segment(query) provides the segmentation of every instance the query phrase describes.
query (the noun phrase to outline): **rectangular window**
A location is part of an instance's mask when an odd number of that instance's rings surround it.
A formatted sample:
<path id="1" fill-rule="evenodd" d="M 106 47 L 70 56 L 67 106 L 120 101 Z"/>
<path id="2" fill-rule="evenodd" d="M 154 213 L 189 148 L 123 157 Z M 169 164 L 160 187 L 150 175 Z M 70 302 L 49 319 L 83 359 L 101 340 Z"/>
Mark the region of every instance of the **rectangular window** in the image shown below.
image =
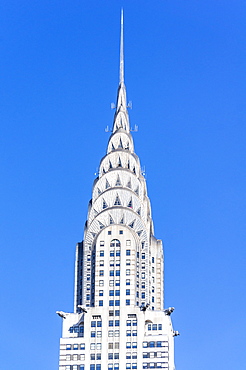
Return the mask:
<path id="1" fill-rule="evenodd" d="M 110 251 L 110 257 L 114 257 L 114 251 Z"/>
<path id="2" fill-rule="evenodd" d="M 96 332 L 94 331 L 91 332 L 91 337 L 96 337 Z"/>
<path id="3" fill-rule="evenodd" d="M 126 295 L 130 295 L 130 289 L 126 289 Z"/>
<path id="4" fill-rule="evenodd" d="M 114 355 L 114 359 L 119 359 L 119 353 L 115 353 Z"/>
<path id="5" fill-rule="evenodd" d="M 71 350 L 71 344 L 67 344 L 66 346 L 66 350 Z"/>
<path id="6" fill-rule="evenodd" d="M 104 286 L 104 281 L 103 280 L 99 280 L 99 286 Z"/>
<path id="7" fill-rule="evenodd" d="M 104 246 L 104 241 L 100 241 L 100 246 Z"/>
<path id="8" fill-rule="evenodd" d="M 111 326 L 114 326 L 114 321 L 113 320 L 109 320 L 109 324 L 107 325 Z"/>
<path id="9" fill-rule="evenodd" d="M 115 326 L 119 326 L 120 325 L 120 321 L 119 320 L 115 320 Z"/>
<path id="10" fill-rule="evenodd" d="M 113 344 L 115 344 L 111 342 L 109 343 L 108 344 L 108 349 L 113 349 Z"/>
<path id="11" fill-rule="evenodd" d="M 126 348 L 131 348 L 131 342 L 127 342 L 126 344 Z"/>
<path id="12" fill-rule="evenodd" d="M 71 355 L 66 355 L 66 360 L 70 361 L 71 357 Z"/>
<path id="13" fill-rule="evenodd" d="M 114 316 L 114 311 L 112 310 L 109 311 L 109 316 Z"/>
<path id="14" fill-rule="evenodd" d="M 104 251 L 102 251 L 104 250 L 100 251 L 100 257 L 104 257 Z"/>
<path id="15" fill-rule="evenodd" d="M 157 324 L 152 324 L 152 330 L 157 330 Z"/>
<path id="16" fill-rule="evenodd" d="M 131 359 L 131 352 L 127 352 L 126 355 L 126 359 Z"/>
<path id="17" fill-rule="evenodd" d="M 123 230 L 119 230 L 119 234 L 123 234 Z"/>
<path id="18" fill-rule="evenodd" d="M 85 343 L 81 343 L 80 345 L 80 349 L 83 350 L 85 349 Z"/>
<path id="19" fill-rule="evenodd" d="M 137 326 L 137 320 L 133 320 L 132 322 L 132 326 Z"/>
<path id="20" fill-rule="evenodd" d="M 115 300 L 115 306 L 120 306 L 120 300 Z"/>
<path id="21" fill-rule="evenodd" d="M 109 306 L 114 306 L 114 300 L 109 300 Z"/>
<path id="22" fill-rule="evenodd" d="M 85 366 L 84 364 L 80 365 L 79 366 L 79 370 L 84 370 L 85 369 L 84 365 Z"/>
<path id="23" fill-rule="evenodd" d="M 113 360 L 113 353 L 108 353 L 108 358 L 109 360 Z"/>
<path id="24" fill-rule="evenodd" d="M 115 349 L 119 349 L 119 342 L 115 342 Z"/>
<path id="25" fill-rule="evenodd" d="M 103 300 L 99 300 L 99 306 L 103 306 Z"/>
<path id="26" fill-rule="evenodd" d="M 108 337 L 113 337 L 114 335 L 114 334 L 113 330 L 109 330 L 108 333 Z"/>
<path id="27" fill-rule="evenodd" d="M 126 332 L 126 336 L 131 336 L 131 330 L 127 330 Z"/>
<path id="28" fill-rule="evenodd" d="M 132 342 L 132 348 L 137 348 L 137 342 Z"/>
<path id="29" fill-rule="evenodd" d="M 142 259 L 145 259 L 145 253 L 142 253 Z"/>
<path id="30" fill-rule="evenodd" d="M 130 259 L 126 259 L 126 264 L 127 266 L 131 265 L 131 260 Z"/>
<path id="31" fill-rule="evenodd" d="M 102 321 L 97 321 L 97 327 L 102 327 Z"/>
<path id="32" fill-rule="evenodd" d="M 130 299 L 126 299 L 126 305 L 130 305 Z"/>
<path id="33" fill-rule="evenodd" d="M 120 280 L 116 280 L 115 282 L 115 286 L 120 286 Z"/>
<path id="34" fill-rule="evenodd" d="M 120 290 L 115 290 L 115 296 L 120 296 Z"/>
<path id="35" fill-rule="evenodd" d="M 116 260 L 116 264 L 114 265 L 119 266 L 120 266 L 120 260 Z"/>
<path id="36" fill-rule="evenodd" d="M 100 266 L 104 266 L 104 260 L 100 260 L 99 263 Z"/>
<path id="37" fill-rule="evenodd" d="M 126 275 L 130 275 L 130 269 L 126 269 Z"/>
<path id="38" fill-rule="evenodd" d="M 90 360 L 95 360 L 95 353 L 92 353 L 90 356 Z"/>
<path id="39" fill-rule="evenodd" d="M 96 364 L 96 370 L 101 370 L 101 364 Z M 98 356 L 98 355 L 97 354 L 97 356 Z M 100 359 L 101 359 L 101 358 L 100 357 Z"/>
<path id="40" fill-rule="evenodd" d="M 130 279 L 126 279 L 126 285 L 130 285 Z"/>
<path id="41" fill-rule="evenodd" d="M 126 250 L 126 256 L 130 256 L 131 254 L 131 250 Z"/>
<path id="42" fill-rule="evenodd" d="M 102 344 L 101 343 L 97 343 L 96 348 L 97 350 L 101 350 L 102 346 Z"/>
<path id="43" fill-rule="evenodd" d="M 78 344 L 74 344 L 73 347 L 74 350 L 78 350 Z"/>
<path id="44" fill-rule="evenodd" d="M 132 363 L 132 369 L 137 369 L 137 363 Z"/>
<path id="45" fill-rule="evenodd" d="M 114 267 L 114 260 L 110 260 L 110 267 Z"/>
<path id="46" fill-rule="evenodd" d="M 115 316 L 120 316 L 120 310 L 115 310 Z"/>
<path id="47" fill-rule="evenodd" d="M 99 272 L 99 276 L 104 276 L 104 270 L 100 270 Z"/>
<path id="48" fill-rule="evenodd" d="M 114 290 L 109 290 L 109 296 L 114 296 Z"/>
<path id="49" fill-rule="evenodd" d="M 132 359 L 137 359 L 137 352 L 133 352 L 132 355 Z"/>
<path id="50" fill-rule="evenodd" d="M 137 336 L 137 330 L 133 330 L 132 332 L 132 336 Z"/>
<path id="51" fill-rule="evenodd" d="M 117 337 L 119 337 L 119 330 L 115 330 L 114 336 Z"/>
<path id="52" fill-rule="evenodd" d="M 131 245 L 131 240 L 126 240 L 126 245 L 129 246 Z"/>
<path id="53" fill-rule="evenodd" d="M 119 257 L 120 255 L 120 250 L 116 250 L 116 257 Z"/>
<path id="54" fill-rule="evenodd" d="M 90 366 L 90 370 L 95 370 L 95 364 L 91 364 Z"/>
<path id="55" fill-rule="evenodd" d="M 90 349 L 93 350 L 95 350 L 95 343 L 91 343 L 90 345 Z"/>
<path id="56" fill-rule="evenodd" d="M 96 327 L 96 321 L 91 321 L 91 327 Z"/>
<path id="57" fill-rule="evenodd" d="M 116 270 L 116 276 L 120 276 L 120 270 Z"/>
<path id="58" fill-rule="evenodd" d="M 109 280 L 109 286 L 114 286 L 114 280 Z"/>
<path id="59" fill-rule="evenodd" d="M 110 276 L 114 276 L 114 270 L 110 270 Z"/>
<path id="60" fill-rule="evenodd" d="M 162 330 L 162 324 L 158 324 L 158 330 Z"/>
<path id="61" fill-rule="evenodd" d="M 103 290 L 99 290 L 99 296 L 103 296 Z"/>
<path id="62" fill-rule="evenodd" d="M 110 231 L 108 231 L 108 235 L 111 235 L 113 233 Z"/>

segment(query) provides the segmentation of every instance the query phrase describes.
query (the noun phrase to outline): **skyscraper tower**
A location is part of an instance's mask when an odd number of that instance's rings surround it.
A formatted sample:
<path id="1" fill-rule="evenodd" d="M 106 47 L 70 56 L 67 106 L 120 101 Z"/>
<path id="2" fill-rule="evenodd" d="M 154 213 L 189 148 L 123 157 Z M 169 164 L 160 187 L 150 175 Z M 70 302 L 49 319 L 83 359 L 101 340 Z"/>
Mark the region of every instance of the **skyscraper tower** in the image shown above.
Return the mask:
<path id="1" fill-rule="evenodd" d="M 98 176 L 93 183 L 92 197 L 89 206 L 83 241 L 77 244 L 76 253 L 75 278 L 74 313 L 57 312 L 63 319 L 62 337 L 60 341 L 60 349 L 59 370 L 92 370 L 163 369 L 174 370 L 174 337 L 178 332 L 173 331 L 170 315 L 174 308 L 164 309 L 163 284 L 163 249 L 161 240 L 155 238 L 150 203 L 147 193 L 146 182 L 141 170 L 139 158 L 135 153 L 130 128 L 124 79 L 123 18 L 123 12 L 121 18 L 120 57 L 120 77 L 112 133 L 108 142 L 106 155 L 101 159 Z"/>

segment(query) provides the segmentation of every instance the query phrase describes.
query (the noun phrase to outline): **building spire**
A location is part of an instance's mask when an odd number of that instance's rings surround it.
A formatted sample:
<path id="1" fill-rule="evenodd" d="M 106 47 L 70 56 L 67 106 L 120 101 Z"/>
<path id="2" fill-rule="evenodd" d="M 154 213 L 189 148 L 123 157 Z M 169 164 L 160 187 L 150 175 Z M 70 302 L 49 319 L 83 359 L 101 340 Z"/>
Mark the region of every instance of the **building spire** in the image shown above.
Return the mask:
<path id="1" fill-rule="evenodd" d="M 122 7 L 121 14 L 121 26 L 120 43 L 120 70 L 119 83 L 122 84 L 124 83 L 124 18 L 123 9 Z"/>

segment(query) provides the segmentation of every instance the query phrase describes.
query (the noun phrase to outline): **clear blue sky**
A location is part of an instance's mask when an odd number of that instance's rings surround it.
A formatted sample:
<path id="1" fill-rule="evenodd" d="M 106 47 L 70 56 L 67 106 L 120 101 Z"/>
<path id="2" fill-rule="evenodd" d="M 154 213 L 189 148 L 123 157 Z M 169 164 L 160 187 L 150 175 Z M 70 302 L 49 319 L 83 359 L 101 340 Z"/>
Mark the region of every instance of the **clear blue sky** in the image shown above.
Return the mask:
<path id="1" fill-rule="evenodd" d="M 109 134 L 104 132 L 105 126 L 112 126 L 113 113 L 109 104 L 115 101 L 118 79 L 120 12 L 122 5 L 125 11 L 125 75 L 128 99 L 133 101 L 133 108 L 130 112 L 131 125 L 139 125 L 139 133 L 134 133 L 135 149 L 145 167 L 149 195 L 151 199 L 156 237 L 163 239 L 165 247 L 165 305 L 176 307 L 173 317 L 174 328 L 182 333 L 176 340 L 176 370 L 246 370 L 245 348 L 246 336 L 245 266 L 246 262 L 245 238 L 246 180 L 245 170 L 246 72 L 246 3 L 242 0 L 91 1 L 75 0 L 1 0 L 0 5 L 0 159 L 1 190 L 0 194 L 1 244 L 1 332 L 0 341 L 2 370 L 57 370 L 59 337 L 61 332 L 61 319 L 55 314 L 56 310 L 72 311 L 75 244 L 82 239 L 92 185 L 100 159 L 104 155 Z"/>

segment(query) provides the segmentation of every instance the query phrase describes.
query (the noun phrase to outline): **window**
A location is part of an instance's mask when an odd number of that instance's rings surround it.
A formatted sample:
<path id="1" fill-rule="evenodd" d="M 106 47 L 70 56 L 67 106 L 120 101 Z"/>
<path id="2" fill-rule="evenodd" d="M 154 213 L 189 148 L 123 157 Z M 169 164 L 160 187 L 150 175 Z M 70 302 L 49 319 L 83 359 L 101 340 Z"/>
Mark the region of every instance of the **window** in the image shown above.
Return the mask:
<path id="1" fill-rule="evenodd" d="M 162 324 L 158 324 L 158 330 L 162 330 Z"/>
<path id="2" fill-rule="evenodd" d="M 126 359 L 131 359 L 131 352 L 127 352 L 126 355 Z"/>
<path id="3" fill-rule="evenodd" d="M 141 274 L 141 278 L 144 279 L 145 279 L 145 272 L 142 272 Z"/>
<path id="4" fill-rule="evenodd" d="M 99 290 L 99 296 L 103 296 L 103 290 Z"/>
<path id="5" fill-rule="evenodd" d="M 120 280 L 116 280 L 115 282 L 115 286 L 120 286 Z"/>
<path id="6" fill-rule="evenodd" d="M 103 300 L 99 300 L 99 306 L 103 306 Z"/>
<path id="7" fill-rule="evenodd" d="M 145 299 L 145 292 L 142 292 L 141 295 L 142 299 Z"/>
<path id="8" fill-rule="evenodd" d="M 132 355 L 132 359 L 137 359 L 137 352 L 133 352 Z"/>
<path id="9" fill-rule="evenodd" d="M 113 359 L 113 353 L 108 353 L 108 359 L 111 360 Z"/>
<path id="10" fill-rule="evenodd" d="M 137 336 L 137 330 L 133 330 L 132 332 L 132 336 Z"/>
<path id="11" fill-rule="evenodd" d="M 114 336 L 117 337 L 119 337 L 119 330 L 115 330 Z"/>
<path id="12" fill-rule="evenodd" d="M 154 271 L 154 267 L 152 267 L 152 273 L 156 272 Z"/>
<path id="13" fill-rule="evenodd" d="M 100 241 L 100 245 L 101 247 L 104 246 L 104 241 Z"/>
<path id="14" fill-rule="evenodd" d="M 131 348 L 131 342 L 127 342 L 126 345 L 127 350 L 129 348 Z"/>
<path id="15" fill-rule="evenodd" d="M 109 282 L 109 286 L 112 286 L 110 287 L 114 286 L 114 280 L 110 280 Z"/>
<path id="16" fill-rule="evenodd" d="M 130 289 L 126 289 L 126 295 L 130 295 Z"/>
<path id="17" fill-rule="evenodd" d="M 154 257 L 152 257 L 152 263 L 154 263 Z"/>
<path id="18" fill-rule="evenodd" d="M 99 286 L 104 286 L 104 281 L 103 280 L 99 280 Z"/>
<path id="19" fill-rule="evenodd" d="M 130 363 L 126 363 L 126 369 L 131 369 L 131 364 Z"/>
<path id="20" fill-rule="evenodd" d="M 119 320 L 115 320 L 115 326 L 119 326 L 120 325 L 120 321 Z"/>
<path id="21" fill-rule="evenodd" d="M 119 349 L 119 342 L 115 342 L 115 349 Z"/>
<path id="22" fill-rule="evenodd" d="M 103 200 L 103 203 L 102 208 L 105 209 L 108 207 L 108 206 L 105 200 Z"/>
<path id="23" fill-rule="evenodd" d="M 115 306 L 120 306 L 120 300 L 115 300 Z"/>
<path id="24" fill-rule="evenodd" d="M 120 250 L 116 250 L 116 257 L 119 257 L 120 255 Z"/>
<path id="25" fill-rule="evenodd" d="M 113 349 L 113 344 L 115 344 L 111 342 L 109 343 L 108 344 L 108 349 Z"/>
<path id="26" fill-rule="evenodd" d="M 100 260 L 99 263 L 100 266 L 104 266 L 104 261 L 102 260 Z"/>
<path id="27" fill-rule="evenodd" d="M 90 366 L 90 370 L 95 370 L 95 364 L 91 364 Z"/>
<path id="28" fill-rule="evenodd" d="M 119 197 L 120 196 L 116 196 L 116 198 L 114 203 L 115 207 L 117 205 L 121 205 L 121 203 Z"/>
<path id="29" fill-rule="evenodd" d="M 90 356 L 91 361 L 92 360 L 95 360 L 95 353 L 92 353 Z"/>
<path id="30" fill-rule="evenodd" d="M 116 270 L 116 276 L 120 276 L 120 270 Z"/>
<path id="31" fill-rule="evenodd" d="M 115 316 L 120 316 L 120 310 L 115 310 Z"/>
<path id="32" fill-rule="evenodd" d="M 123 234 L 123 230 L 119 230 L 119 234 Z"/>
<path id="33" fill-rule="evenodd" d="M 131 240 L 126 240 L 126 246 L 130 246 L 131 244 Z"/>
<path id="34" fill-rule="evenodd" d="M 127 330 L 126 332 L 126 336 L 131 336 L 131 330 Z"/>
<path id="35" fill-rule="evenodd" d="M 120 364 L 116 363 L 114 365 L 114 370 L 119 370 L 119 365 Z M 116 355 L 116 354 L 115 353 L 115 355 Z"/>
<path id="36" fill-rule="evenodd" d="M 141 288 L 144 289 L 145 289 L 145 282 L 142 282 L 141 284 Z"/>
<path id="37" fill-rule="evenodd" d="M 110 257 L 114 257 L 114 251 L 110 251 Z"/>
<path id="38" fill-rule="evenodd" d="M 96 364 L 96 370 L 101 370 L 101 364 Z M 101 358 L 101 353 L 100 355 L 100 360 Z M 99 356 L 99 354 L 96 355 Z M 99 359 L 98 357 L 97 359 Z"/>
<path id="39" fill-rule="evenodd" d="M 130 279 L 126 279 L 126 285 L 130 285 Z"/>
<path id="40" fill-rule="evenodd" d="M 95 331 L 91 331 L 91 337 L 96 337 L 96 332 Z"/>
<path id="41" fill-rule="evenodd" d="M 91 321 L 91 327 L 96 327 L 96 321 Z"/>
<path id="42" fill-rule="evenodd" d="M 113 364 L 108 364 L 108 370 L 113 370 Z"/>
<path id="43" fill-rule="evenodd" d="M 120 247 L 120 241 L 116 239 L 115 239 L 111 241 L 110 246 L 111 247 Z"/>
<path id="44" fill-rule="evenodd" d="M 84 368 L 84 364 L 83 364 L 79 366 L 79 370 L 84 370 L 85 366 Z"/>
<path id="45" fill-rule="evenodd" d="M 85 343 L 81 343 L 80 345 L 80 349 L 83 350 L 85 349 Z"/>
<path id="46" fill-rule="evenodd" d="M 114 321 L 113 320 L 109 320 L 109 326 L 114 326 Z"/>
<path id="47" fill-rule="evenodd" d="M 93 350 L 95 350 L 95 345 L 96 347 L 95 343 L 91 343 L 90 345 L 90 349 Z"/>
<path id="48" fill-rule="evenodd" d="M 71 355 L 66 355 L 66 360 L 70 361 L 71 357 Z"/>
<path id="49" fill-rule="evenodd" d="M 109 290 L 109 296 L 114 296 L 114 290 Z"/>
<path id="50" fill-rule="evenodd" d="M 132 363 L 132 369 L 137 369 L 137 363 Z"/>
<path id="51" fill-rule="evenodd" d="M 132 348 L 137 348 L 137 342 L 132 342 Z"/>
<path id="52" fill-rule="evenodd" d="M 126 275 L 130 275 L 130 269 L 126 269 Z"/>
<path id="53" fill-rule="evenodd" d="M 137 320 L 133 320 L 132 322 L 132 326 L 137 326 Z"/>
<path id="54" fill-rule="evenodd" d="M 100 338 L 102 337 L 102 331 L 97 331 L 97 337 Z"/>
<path id="55" fill-rule="evenodd" d="M 110 270 L 110 276 L 114 276 L 114 270 Z"/>
<path id="56" fill-rule="evenodd" d="M 131 250 L 126 250 L 126 256 L 130 256 L 131 254 Z"/>
<path id="57" fill-rule="evenodd" d="M 99 272 L 99 276 L 104 276 L 104 270 L 100 270 Z"/>
<path id="58" fill-rule="evenodd" d="M 97 350 L 101 350 L 102 344 L 101 343 L 97 343 L 96 348 Z"/>
<path id="59" fill-rule="evenodd" d="M 100 257 L 104 257 L 104 251 L 100 251 Z"/>
<path id="60" fill-rule="evenodd" d="M 126 299 L 126 305 L 130 305 L 130 299 Z"/>
<path id="61" fill-rule="evenodd" d="M 128 267 L 131 263 L 131 260 L 130 259 L 126 259 L 126 264 Z"/>
<path id="62" fill-rule="evenodd" d="M 152 295 L 152 301 L 154 304 L 154 297 Z"/>
<path id="63" fill-rule="evenodd" d="M 108 333 L 108 337 L 113 337 L 114 333 L 114 331 L 113 330 L 109 330 Z"/>
<path id="64" fill-rule="evenodd" d="M 71 350 L 71 344 L 67 344 L 66 346 L 66 350 Z"/>
<path id="65" fill-rule="evenodd" d="M 142 265 L 142 269 L 145 269 L 145 263 L 143 261 Z"/>
<path id="66" fill-rule="evenodd" d="M 113 233 L 110 231 L 108 231 L 108 235 L 111 235 Z"/>
<path id="67" fill-rule="evenodd" d="M 115 290 L 115 296 L 120 296 L 120 290 Z"/>
<path id="68" fill-rule="evenodd" d="M 73 347 L 74 350 L 78 350 L 78 344 L 74 344 Z"/>
<path id="69" fill-rule="evenodd" d="M 145 253 L 142 253 L 142 259 L 145 259 Z"/>
<path id="70" fill-rule="evenodd" d="M 120 260 L 118 260 L 120 259 L 116 260 L 116 264 L 114 265 L 119 266 L 120 266 Z"/>
<path id="71" fill-rule="evenodd" d="M 114 306 L 114 300 L 109 300 L 109 306 Z"/>

